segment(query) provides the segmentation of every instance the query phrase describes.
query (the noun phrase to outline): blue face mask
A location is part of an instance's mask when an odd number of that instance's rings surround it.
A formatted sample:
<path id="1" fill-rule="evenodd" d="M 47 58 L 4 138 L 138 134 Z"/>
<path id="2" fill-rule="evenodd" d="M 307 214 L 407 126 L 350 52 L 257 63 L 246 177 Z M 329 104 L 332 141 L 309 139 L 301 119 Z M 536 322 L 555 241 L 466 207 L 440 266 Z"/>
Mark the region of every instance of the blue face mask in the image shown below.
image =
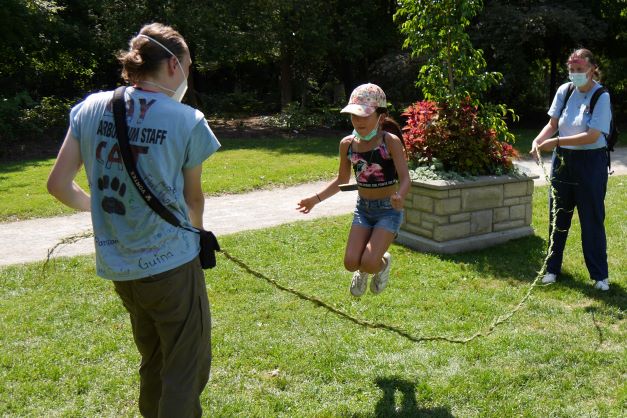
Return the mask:
<path id="1" fill-rule="evenodd" d="M 379 124 L 377 120 L 377 125 L 368 134 L 364 136 L 360 135 L 355 129 L 353 130 L 352 135 L 363 141 L 369 141 L 373 139 L 377 134 L 379 129 Z"/>
<path id="2" fill-rule="evenodd" d="M 352 134 L 359 139 L 365 141 L 369 141 L 377 135 L 378 131 L 378 127 L 375 127 L 373 130 L 366 135 L 364 136 L 360 135 L 355 129 L 353 130 Z"/>
<path id="3" fill-rule="evenodd" d="M 575 87 L 582 87 L 588 82 L 587 73 L 571 73 L 573 72 L 569 73 L 569 78 L 572 82 Z"/>

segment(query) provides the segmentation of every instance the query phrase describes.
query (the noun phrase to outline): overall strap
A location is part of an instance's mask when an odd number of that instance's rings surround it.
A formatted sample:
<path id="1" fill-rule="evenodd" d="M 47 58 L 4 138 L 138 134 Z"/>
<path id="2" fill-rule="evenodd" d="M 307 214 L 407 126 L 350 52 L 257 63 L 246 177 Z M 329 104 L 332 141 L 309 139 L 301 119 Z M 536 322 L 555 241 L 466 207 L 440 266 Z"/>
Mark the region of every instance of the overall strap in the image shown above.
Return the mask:
<path id="1" fill-rule="evenodd" d="M 610 93 L 606 87 L 601 87 L 596 90 L 591 97 L 589 109 L 590 114 L 592 114 L 595 106 L 600 96 L 605 93 Z M 612 146 L 611 148 L 609 142 L 606 150 L 608 161 L 608 172 L 610 175 L 613 174 L 613 170 L 611 168 L 611 158 L 610 151 L 614 151 Z M 611 121 L 610 126 L 610 133 L 611 135 L 613 121 Z M 613 109 L 611 109 L 611 116 L 613 119 Z"/>
<path id="2" fill-rule="evenodd" d="M 595 106 L 600 96 L 604 93 L 608 92 L 607 88 L 603 87 L 599 87 L 593 94 L 590 101 L 590 114 L 592 114 Z"/>
<path id="3" fill-rule="evenodd" d="M 386 153 L 392 158 L 393 158 L 387 145 L 386 138 L 387 131 L 382 130 L 382 146 L 385 147 Z"/>
<path id="4" fill-rule="evenodd" d="M 348 147 L 347 154 L 349 161 L 352 157 L 352 153 L 353 153 L 352 149 L 352 145 L 355 138 L 355 136 L 354 135 Z"/>
<path id="5" fill-rule="evenodd" d="M 560 116 L 562 114 L 564 110 L 569 99 L 574 91 L 575 88 L 573 83 L 571 82 L 568 87 L 566 94 L 566 96 L 563 103 L 562 108 L 560 112 Z"/>
<path id="6" fill-rule="evenodd" d="M 113 109 L 117 135 L 121 155 L 126 170 L 138 192 L 152 210 L 173 226 L 177 227 L 181 227 L 181 223 L 176 216 L 169 211 L 150 190 L 137 170 L 136 163 L 132 154 L 128 137 L 128 128 L 126 118 L 126 105 L 124 95 L 126 87 L 122 86 L 114 90 L 113 101 Z"/>

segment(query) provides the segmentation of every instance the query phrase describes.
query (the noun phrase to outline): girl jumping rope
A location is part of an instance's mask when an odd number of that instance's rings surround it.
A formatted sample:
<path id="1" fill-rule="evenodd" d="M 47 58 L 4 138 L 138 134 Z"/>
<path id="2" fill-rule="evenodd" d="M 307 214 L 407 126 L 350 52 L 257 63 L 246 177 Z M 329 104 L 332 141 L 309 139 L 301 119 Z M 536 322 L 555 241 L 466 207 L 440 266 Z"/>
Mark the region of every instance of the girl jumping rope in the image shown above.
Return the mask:
<path id="1" fill-rule="evenodd" d="M 391 256 L 387 251 L 399 231 L 403 215 L 403 201 L 410 188 L 409 174 L 401 139 L 402 133 L 398 124 L 387 115 L 387 105 L 385 93 L 379 86 L 372 84 L 363 84 L 353 90 L 348 105 L 340 112 L 351 114 L 351 122 L 354 128 L 353 133 L 343 138 L 339 145 L 340 162 L 338 176 L 321 191 L 300 201 L 296 209 L 303 213 L 309 213 L 315 205 L 336 194 L 340 189 L 340 185 L 349 183 L 351 164 L 354 171 L 358 190 L 358 196 L 351 229 L 348 238 L 344 259 L 345 268 L 349 271 L 354 272 L 350 288 L 351 295 L 359 297 L 366 291 L 369 275 L 373 274 L 370 286 L 371 293 L 377 294 L 384 290 L 388 281 L 391 264 Z"/>

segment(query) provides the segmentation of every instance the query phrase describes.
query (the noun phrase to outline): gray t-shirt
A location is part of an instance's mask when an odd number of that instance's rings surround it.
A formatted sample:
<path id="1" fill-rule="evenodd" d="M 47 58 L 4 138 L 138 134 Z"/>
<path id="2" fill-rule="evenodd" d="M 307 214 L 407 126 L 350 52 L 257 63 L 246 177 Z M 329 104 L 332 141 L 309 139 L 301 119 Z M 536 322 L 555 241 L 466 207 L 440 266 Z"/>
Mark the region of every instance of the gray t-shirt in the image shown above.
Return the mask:
<path id="1" fill-rule="evenodd" d="M 97 274 L 103 278 L 120 281 L 137 279 L 170 270 L 194 259 L 199 251 L 199 234 L 171 226 L 149 207 L 135 188 L 126 172 L 118 146 L 112 108 L 112 90 L 91 95 L 72 109 L 70 115 L 70 126 L 72 134 L 79 142 L 91 193 L 92 220 L 95 240 Z M 183 194 L 184 181 L 183 170 L 200 164 L 218 149 L 220 145 L 201 112 L 171 99 L 165 94 L 144 91 L 129 87 L 126 91 L 127 118 L 129 142 L 137 163 L 138 171 L 150 189 L 168 209 L 186 225 L 190 225 L 187 206 Z"/>

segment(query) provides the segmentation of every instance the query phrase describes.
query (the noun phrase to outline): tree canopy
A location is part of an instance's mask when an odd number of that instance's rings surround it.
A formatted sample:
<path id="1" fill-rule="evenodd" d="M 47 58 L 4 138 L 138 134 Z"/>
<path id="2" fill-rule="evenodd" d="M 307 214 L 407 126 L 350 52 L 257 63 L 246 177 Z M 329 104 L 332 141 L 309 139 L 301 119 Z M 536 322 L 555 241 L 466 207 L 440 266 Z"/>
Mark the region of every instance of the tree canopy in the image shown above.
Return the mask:
<path id="1" fill-rule="evenodd" d="M 329 106 L 363 82 L 380 82 L 395 105 L 402 106 L 421 98 L 421 92 L 414 87 L 418 72 L 429 56 L 459 49 L 458 61 L 473 58 L 463 52 L 474 54 L 474 63 L 484 59 L 487 71 L 482 75 L 480 69 L 462 65 L 449 66 L 464 69 L 459 73 L 449 72 L 444 79 L 431 78 L 432 89 L 482 89 L 497 102 L 504 102 L 522 115 L 544 111 L 557 85 L 565 80 L 565 60 L 569 51 L 580 46 L 588 47 L 601 58 L 604 81 L 610 88 L 616 110 L 624 113 L 624 102 L 627 95 L 627 50 L 624 46 L 627 34 L 627 3 L 608 0 L 491 0 L 443 1 L 409 0 L 210 0 L 139 0 L 132 2 L 112 0 L 4 0 L 0 13 L 0 53 L 0 137 L 5 138 L 25 133 L 34 114 L 47 114 L 44 123 L 55 123 L 53 115 L 63 115 L 62 109 L 92 91 L 112 88 L 121 81 L 115 55 L 144 24 L 156 21 L 175 26 L 188 41 L 194 63 L 187 100 L 209 113 L 229 111 L 254 112 L 275 112 L 293 101 L 303 107 Z M 450 34 L 439 32 L 437 28 L 448 19 L 458 19 L 463 23 L 452 30 L 468 36 L 464 44 L 447 46 Z M 412 24 L 413 16 L 424 14 L 424 26 Z M 405 38 L 407 47 L 413 45 L 416 53 L 413 59 L 403 45 Z M 453 16 L 449 4 L 464 4 Z M 409 11 L 394 18 L 400 4 Z M 495 72 L 502 73 L 502 79 L 493 76 Z"/>

